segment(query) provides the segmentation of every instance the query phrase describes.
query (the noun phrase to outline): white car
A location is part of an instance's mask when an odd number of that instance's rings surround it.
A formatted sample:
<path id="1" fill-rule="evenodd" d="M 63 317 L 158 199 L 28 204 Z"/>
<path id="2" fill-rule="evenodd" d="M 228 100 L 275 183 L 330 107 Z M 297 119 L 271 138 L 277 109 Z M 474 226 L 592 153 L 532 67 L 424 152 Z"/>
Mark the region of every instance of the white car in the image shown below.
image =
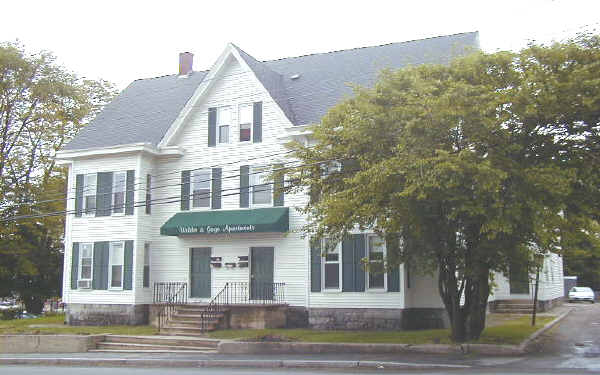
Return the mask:
<path id="1" fill-rule="evenodd" d="M 568 296 L 569 302 L 578 301 L 589 301 L 594 304 L 594 293 L 592 289 L 588 287 L 573 287 L 569 292 Z"/>

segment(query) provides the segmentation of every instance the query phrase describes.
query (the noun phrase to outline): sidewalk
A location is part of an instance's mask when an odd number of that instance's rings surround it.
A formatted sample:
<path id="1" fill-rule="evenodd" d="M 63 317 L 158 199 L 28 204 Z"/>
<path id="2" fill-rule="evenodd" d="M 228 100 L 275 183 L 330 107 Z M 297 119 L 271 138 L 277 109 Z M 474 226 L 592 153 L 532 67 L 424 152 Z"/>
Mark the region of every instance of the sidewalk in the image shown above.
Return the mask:
<path id="1" fill-rule="evenodd" d="M 241 367 L 264 368 L 353 368 L 364 367 L 368 368 L 419 369 L 452 369 L 469 368 L 477 364 L 476 359 L 462 355 L 418 355 L 412 354 L 392 355 L 333 354 L 295 355 L 246 355 L 202 354 L 150 354 L 128 353 L 70 353 L 68 354 L 0 354 L 0 365 L 39 365 L 62 366 L 140 367 L 178 367 L 182 368 L 209 367 L 226 367 L 237 368 Z"/>

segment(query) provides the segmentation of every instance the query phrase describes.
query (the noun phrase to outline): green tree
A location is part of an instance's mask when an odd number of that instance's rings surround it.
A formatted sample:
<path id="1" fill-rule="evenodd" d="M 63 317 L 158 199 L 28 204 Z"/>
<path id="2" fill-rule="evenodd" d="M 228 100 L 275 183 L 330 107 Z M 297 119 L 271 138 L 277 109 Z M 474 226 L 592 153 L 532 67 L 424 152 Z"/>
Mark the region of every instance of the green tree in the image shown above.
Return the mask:
<path id="1" fill-rule="evenodd" d="M 311 189 L 311 199 L 304 209 L 310 220 L 304 231 L 317 238 L 327 237 L 339 240 L 354 228 L 371 228 L 385 237 L 388 245 L 387 268 L 406 261 L 412 268 L 430 272 L 437 277 L 439 293 L 450 318 L 453 340 L 460 342 L 478 338 L 485 325 L 485 313 L 493 272 L 507 272 L 512 259 L 532 259 L 533 248 L 559 252 L 565 234 L 573 229 L 571 223 L 585 224 L 598 207 L 588 203 L 598 196 L 597 173 L 589 164 L 596 163 L 600 92 L 600 43 L 597 37 L 584 36 L 575 40 L 550 46 L 532 45 L 518 53 L 502 52 L 491 54 L 479 52 L 454 60 L 449 66 L 426 65 L 383 71 L 374 88 L 355 87 L 355 95 L 331 109 L 318 126 L 313 127 L 316 145 L 310 148 L 297 143 L 289 145 L 305 166 L 291 173 L 292 184 L 288 190 Z M 323 174 L 323 162 L 338 160 L 343 166 L 340 172 Z"/>
<path id="2" fill-rule="evenodd" d="M 19 294 L 29 312 L 40 312 L 45 298 L 59 294 L 61 285 L 64 216 L 55 216 L 13 221 L 8 219 L 19 216 L 61 211 L 65 209 L 64 195 L 66 184 L 66 171 L 56 166 L 52 156 L 75 135 L 80 128 L 90 121 L 115 93 L 114 87 L 106 81 L 83 80 L 56 63 L 54 56 L 48 52 L 28 53 L 20 43 L 1 43 L 0 48 L 0 218 L 3 222 L 0 231 L 0 295 Z"/>

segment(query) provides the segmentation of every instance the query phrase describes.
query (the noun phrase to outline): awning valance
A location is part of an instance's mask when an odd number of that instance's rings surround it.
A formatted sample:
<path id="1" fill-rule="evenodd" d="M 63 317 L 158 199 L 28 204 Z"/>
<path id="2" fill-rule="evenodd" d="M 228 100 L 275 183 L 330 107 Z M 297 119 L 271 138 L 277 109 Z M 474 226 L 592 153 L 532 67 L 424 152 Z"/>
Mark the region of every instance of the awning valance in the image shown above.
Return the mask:
<path id="1" fill-rule="evenodd" d="M 221 210 L 182 212 L 176 214 L 164 223 L 160 230 L 161 235 L 175 236 L 184 235 L 209 234 L 249 233 L 266 232 L 287 232 L 289 228 L 289 207 L 273 207 L 271 208 L 265 208 L 238 210 Z"/>

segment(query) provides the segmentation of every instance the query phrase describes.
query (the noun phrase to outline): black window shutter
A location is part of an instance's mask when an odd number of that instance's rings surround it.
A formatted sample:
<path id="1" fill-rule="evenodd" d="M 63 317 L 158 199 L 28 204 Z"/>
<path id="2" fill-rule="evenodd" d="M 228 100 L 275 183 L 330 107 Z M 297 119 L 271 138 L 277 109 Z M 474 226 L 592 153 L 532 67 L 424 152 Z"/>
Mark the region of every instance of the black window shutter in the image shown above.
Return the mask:
<path id="1" fill-rule="evenodd" d="M 92 288 L 98 290 L 104 290 L 108 289 L 109 244 L 110 243 L 106 241 L 101 242 L 94 242 L 93 273 Z"/>
<path id="2" fill-rule="evenodd" d="M 360 260 L 365 257 L 365 234 L 354 234 L 344 238 L 342 242 L 342 291 L 347 292 L 361 292 L 365 291 L 365 271 Z"/>
<path id="3" fill-rule="evenodd" d="M 365 242 L 366 236 L 363 234 L 356 234 L 352 235 L 354 242 L 354 260 L 355 276 L 355 291 L 360 292 L 364 292 L 366 283 L 365 284 L 366 274 L 361 261 L 366 255 L 366 246 Z"/>
<path id="4" fill-rule="evenodd" d="M 84 179 L 84 175 L 82 174 L 77 174 L 76 176 L 75 183 L 76 181 L 75 190 L 76 193 L 75 198 L 75 215 L 76 217 L 80 217 L 82 216 L 83 206 L 83 195 Z"/>
<path id="5" fill-rule="evenodd" d="M 399 266 L 394 266 L 392 270 L 388 270 L 387 277 L 388 277 L 387 284 L 387 291 L 390 292 L 399 292 L 400 290 L 399 268 Z"/>
<path id="6" fill-rule="evenodd" d="M 221 168 L 212 168 L 212 189 L 211 193 L 212 197 L 211 202 L 211 209 L 221 209 L 221 193 L 222 185 L 221 178 L 222 172 Z"/>
<path id="7" fill-rule="evenodd" d="M 274 197 L 273 195 L 273 200 L 274 206 L 284 206 L 284 190 L 283 192 L 284 184 L 284 173 L 276 176 L 273 187 L 274 187 L 273 191 Z M 284 171 L 280 170 L 283 168 L 283 164 L 277 164 L 273 167 L 280 173 Z"/>
<path id="8" fill-rule="evenodd" d="M 240 168 L 240 207 L 245 208 L 249 207 L 250 192 L 249 183 L 249 166 L 243 164 Z"/>
<path id="9" fill-rule="evenodd" d="M 97 175 L 97 183 L 96 206 L 96 211 L 95 216 L 110 216 L 112 209 L 112 196 L 113 172 L 99 172 Z"/>
<path id="10" fill-rule="evenodd" d="M 126 185 L 125 208 L 125 215 L 134 215 L 134 190 L 135 170 L 128 170 L 126 176 Z"/>
<path id="11" fill-rule="evenodd" d="M 216 145 L 216 126 L 217 112 L 217 108 L 209 108 L 208 111 L 208 146 L 211 147 L 215 147 Z"/>
<path id="12" fill-rule="evenodd" d="M 152 190 L 152 176 L 149 174 L 147 174 L 146 179 L 146 196 L 145 213 L 147 214 L 151 214 Z"/>
<path id="13" fill-rule="evenodd" d="M 125 241 L 124 252 L 124 257 L 123 290 L 132 290 L 133 278 L 133 240 Z"/>
<path id="14" fill-rule="evenodd" d="M 387 251 L 386 259 L 395 260 L 396 258 L 395 254 L 401 250 L 399 246 L 401 242 L 401 238 L 400 234 L 393 233 L 386 235 L 385 239 Z M 399 292 L 401 287 L 400 278 L 400 267 L 401 266 L 397 265 L 392 268 L 387 270 L 387 292 Z"/>
<path id="15" fill-rule="evenodd" d="M 321 262 L 322 258 L 321 253 L 321 242 L 317 240 L 311 240 L 310 246 L 311 254 L 311 292 L 321 292 Z"/>
<path id="16" fill-rule="evenodd" d="M 355 280 L 356 279 L 354 263 L 354 242 L 351 236 L 345 236 L 342 242 L 342 292 L 355 292 Z"/>
<path id="17" fill-rule="evenodd" d="M 254 102 L 253 105 L 253 142 L 258 143 L 262 142 L 262 102 Z"/>
<path id="18" fill-rule="evenodd" d="M 75 242 L 72 245 L 72 258 L 71 279 L 71 289 L 73 290 L 77 289 L 78 274 L 79 260 L 79 243 Z"/>
<path id="19" fill-rule="evenodd" d="M 187 171 L 182 171 L 181 176 L 181 210 L 189 210 L 190 198 L 190 172 L 189 170 Z"/>

